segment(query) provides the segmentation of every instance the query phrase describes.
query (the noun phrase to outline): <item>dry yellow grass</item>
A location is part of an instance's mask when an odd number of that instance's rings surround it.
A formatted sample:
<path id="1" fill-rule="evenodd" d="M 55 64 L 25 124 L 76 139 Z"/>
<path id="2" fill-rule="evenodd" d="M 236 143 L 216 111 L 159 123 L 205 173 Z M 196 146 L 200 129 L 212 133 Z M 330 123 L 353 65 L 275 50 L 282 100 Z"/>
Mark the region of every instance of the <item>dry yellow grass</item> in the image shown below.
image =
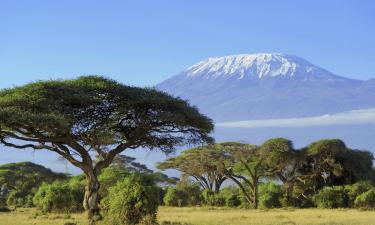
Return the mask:
<path id="1" fill-rule="evenodd" d="M 375 225 L 375 211 L 362 211 L 345 209 L 333 210 L 311 209 L 275 209 L 266 211 L 262 210 L 229 209 L 225 208 L 218 208 L 196 207 L 186 208 L 164 207 L 159 207 L 158 220 L 160 222 L 165 221 L 187 223 L 193 225 Z M 87 225 L 84 214 L 71 214 L 69 219 L 67 215 L 61 214 L 39 215 L 35 209 L 18 209 L 18 212 L 0 213 L 0 225 L 62 225 L 67 222 L 73 222 L 79 225 Z"/>
<path id="2" fill-rule="evenodd" d="M 258 210 L 235 209 L 217 208 L 184 208 L 160 207 L 158 215 L 158 220 L 163 221 L 178 222 L 196 225 L 324 225 L 375 225 L 375 211 L 361 211 L 350 209 L 327 210 L 319 209 L 286 209 Z"/>
<path id="3" fill-rule="evenodd" d="M 73 222 L 79 225 L 87 225 L 84 214 L 69 214 L 71 215 L 63 214 L 56 214 L 42 215 L 38 213 L 36 209 L 17 209 L 17 212 L 10 212 L 6 213 L 0 212 L 0 225 L 63 225 L 68 222 Z"/>

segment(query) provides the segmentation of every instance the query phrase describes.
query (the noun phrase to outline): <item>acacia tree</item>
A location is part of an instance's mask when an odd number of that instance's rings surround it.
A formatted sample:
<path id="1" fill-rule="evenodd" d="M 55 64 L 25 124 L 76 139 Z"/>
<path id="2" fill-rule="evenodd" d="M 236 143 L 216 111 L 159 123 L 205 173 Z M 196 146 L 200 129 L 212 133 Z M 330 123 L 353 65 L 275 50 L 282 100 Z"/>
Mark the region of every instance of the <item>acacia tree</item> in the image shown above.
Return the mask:
<path id="1" fill-rule="evenodd" d="M 264 162 L 264 166 L 268 172 L 269 177 L 282 181 L 286 194 L 287 203 L 292 202 L 292 193 L 296 182 L 300 181 L 304 174 L 301 174 L 299 170 L 301 168 L 301 164 L 305 161 L 304 152 L 295 150 L 293 146 L 293 142 L 287 139 L 283 138 L 274 138 L 266 141 L 262 144 L 261 149 L 264 155 L 266 155 Z"/>
<path id="2" fill-rule="evenodd" d="M 263 165 L 264 158 L 261 152 L 259 147 L 255 145 L 245 144 L 234 142 L 228 142 L 226 143 L 221 143 L 222 160 L 219 161 L 223 163 L 221 168 L 227 177 L 237 184 L 242 192 L 245 198 L 254 208 L 258 208 L 258 188 L 260 181 L 262 177 L 266 176 Z"/>
<path id="3" fill-rule="evenodd" d="M 371 174 L 372 162 L 374 158 L 370 152 L 366 151 L 361 151 L 349 149 L 342 140 L 336 139 L 323 139 L 310 144 L 301 150 L 305 155 L 305 159 L 299 169 L 299 173 L 304 174 L 302 175 L 299 183 L 301 191 L 306 198 L 308 194 L 315 193 L 325 186 L 350 184 L 363 179 L 371 179 Z"/>
<path id="4" fill-rule="evenodd" d="M 181 172 L 183 176 L 190 176 L 204 189 L 210 190 L 214 193 L 218 193 L 223 182 L 227 179 L 225 174 L 223 170 L 218 168 L 221 164 L 218 150 L 219 144 L 213 144 L 211 145 L 188 149 L 178 156 L 171 158 L 167 159 L 166 161 L 162 162 L 157 165 L 158 169 L 164 170 L 169 169 L 175 169 Z"/>
<path id="5" fill-rule="evenodd" d="M 275 138 L 267 141 L 260 146 L 253 145 L 234 142 L 221 143 L 221 155 L 222 159 L 216 161 L 224 163 L 220 168 L 223 169 L 223 173 L 230 179 L 239 186 L 246 199 L 254 208 L 258 208 L 258 188 L 262 178 L 273 178 L 278 175 L 284 174 L 285 169 L 289 164 L 289 157 L 293 151 L 292 142 L 283 138 Z"/>
<path id="6" fill-rule="evenodd" d="M 0 91 L 0 141 L 3 145 L 19 149 L 30 148 L 36 150 L 45 149 L 56 153 L 84 171 L 86 178 L 86 185 L 83 205 L 87 212 L 90 224 L 94 224 L 93 216 L 99 214 L 98 204 L 99 200 L 98 192 L 100 184 L 97 177 L 101 170 L 109 166 L 115 157 L 126 149 L 133 149 L 141 147 L 153 149 L 159 149 L 165 152 L 170 152 L 178 145 L 205 143 L 213 141 L 208 134 L 213 130 L 213 123 L 210 119 L 200 114 L 198 110 L 179 98 L 175 98 L 165 93 L 152 89 L 126 86 L 112 80 L 97 76 L 86 76 L 71 80 L 55 80 L 34 82 L 23 86 L 7 89 Z M 100 160 L 93 160 L 96 155 L 100 156 Z"/>

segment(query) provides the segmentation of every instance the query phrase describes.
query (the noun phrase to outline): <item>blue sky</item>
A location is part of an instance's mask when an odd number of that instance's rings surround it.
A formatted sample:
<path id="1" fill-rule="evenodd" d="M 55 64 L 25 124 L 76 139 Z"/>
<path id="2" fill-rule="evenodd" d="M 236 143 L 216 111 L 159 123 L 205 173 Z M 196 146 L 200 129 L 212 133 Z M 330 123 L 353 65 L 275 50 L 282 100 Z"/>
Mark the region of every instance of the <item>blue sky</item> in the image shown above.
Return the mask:
<path id="1" fill-rule="evenodd" d="M 128 84 L 143 86 L 152 86 L 177 73 L 196 62 L 211 56 L 218 56 L 243 53 L 270 52 L 281 52 L 300 56 L 337 74 L 359 79 L 367 79 L 375 77 L 375 1 L 345 0 L 304 1 L 278 0 L 259 1 L 241 0 L 222 1 L 218 0 L 196 0 L 174 1 L 167 0 L 101 1 L 78 1 L 74 0 L 54 1 L 24 1 L 0 0 L 0 88 L 23 84 L 35 80 L 54 78 L 69 78 L 86 74 L 99 74 L 114 78 Z"/>

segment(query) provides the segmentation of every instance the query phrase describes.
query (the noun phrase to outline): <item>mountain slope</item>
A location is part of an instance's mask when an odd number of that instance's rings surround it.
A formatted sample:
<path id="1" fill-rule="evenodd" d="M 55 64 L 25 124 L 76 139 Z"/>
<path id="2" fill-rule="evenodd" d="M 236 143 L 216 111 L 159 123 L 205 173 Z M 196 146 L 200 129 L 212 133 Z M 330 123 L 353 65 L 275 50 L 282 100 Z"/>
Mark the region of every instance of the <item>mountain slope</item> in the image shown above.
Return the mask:
<path id="1" fill-rule="evenodd" d="M 239 55 L 211 58 L 200 62 L 156 86 L 159 89 L 188 100 L 193 104 L 198 106 L 202 112 L 214 118 L 217 122 L 222 121 L 295 117 L 314 116 L 351 110 L 374 107 L 375 103 L 374 82 L 370 80 L 366 82 L 347 78 L 335 75 L 326 70 L 316 66 L 299 57 L 290 55 L 265 53 L 261 54 Z"/>

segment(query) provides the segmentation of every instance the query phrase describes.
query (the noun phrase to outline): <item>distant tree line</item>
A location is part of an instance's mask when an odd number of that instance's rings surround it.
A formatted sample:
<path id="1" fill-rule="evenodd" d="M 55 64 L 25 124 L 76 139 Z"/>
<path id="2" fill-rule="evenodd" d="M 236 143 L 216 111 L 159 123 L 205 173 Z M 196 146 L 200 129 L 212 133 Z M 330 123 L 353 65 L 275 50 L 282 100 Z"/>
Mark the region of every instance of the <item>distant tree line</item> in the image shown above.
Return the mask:
<path id="1" fill-rule="evenodd" d="M 204 146 L 190 149 L 177 156 L 158 164 L 158 168 L 163 170 L 172 169 L 180 171 L 183 177 L 188 177 L 202 190 L 203 204 L 232 206 L 234 201 L 253 208 L 258 208 L 260 202 L 262 207 L 279 207 L 283 206 L 302 207 L 311 207 L 315 206 L 322 207 L 373 207 L 375 199 L 372 197 L 374 193 L 375 172 L 373 166 L 374 156 L 368 151 L 353 150 L 347 147 L 343 141 L 336 139 L 325 139 L 314 142 L 304 148 L 294 149 L 292 141 L 282 138 L 274 138 L 265 142 L 260 146 L 235 142 L 229 142 Z M 184 196 L 178 186 L 168 190 L 165 203 L 172 205 L 186 205 L 187 199 L 178 199 L 177 195 Z M 328 199 L 342 202 L 323 204 Z M 271 199 L 275 200 L 273 204 L 265 203 Z M 351 185 L 358 190 L 353 192 Z M 228 183 L 234 186 L 229 188 Z"/>

